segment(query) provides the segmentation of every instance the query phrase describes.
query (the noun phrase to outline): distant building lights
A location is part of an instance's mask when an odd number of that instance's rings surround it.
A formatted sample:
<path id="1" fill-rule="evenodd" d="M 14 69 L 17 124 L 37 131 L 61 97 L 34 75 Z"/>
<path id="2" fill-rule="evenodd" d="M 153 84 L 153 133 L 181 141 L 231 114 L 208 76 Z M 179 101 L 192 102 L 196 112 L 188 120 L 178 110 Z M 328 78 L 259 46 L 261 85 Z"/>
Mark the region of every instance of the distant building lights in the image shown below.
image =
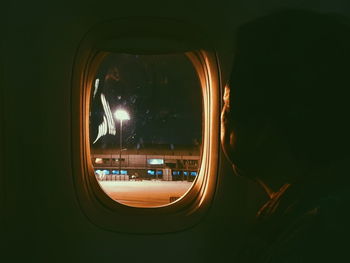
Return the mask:
<path id="1" fill-rule="evenodd" d="M 101 158 L 96 158 L 95 161 L 96 164 L 102 164 L 103 163 L 103 159 Z"/>
<path id="2" fill-rule="evenodd" d="M 147 160 L 148 164 L 153 165 L 163 165 L 164 163 L 164 159 L 149 159 Z"/>

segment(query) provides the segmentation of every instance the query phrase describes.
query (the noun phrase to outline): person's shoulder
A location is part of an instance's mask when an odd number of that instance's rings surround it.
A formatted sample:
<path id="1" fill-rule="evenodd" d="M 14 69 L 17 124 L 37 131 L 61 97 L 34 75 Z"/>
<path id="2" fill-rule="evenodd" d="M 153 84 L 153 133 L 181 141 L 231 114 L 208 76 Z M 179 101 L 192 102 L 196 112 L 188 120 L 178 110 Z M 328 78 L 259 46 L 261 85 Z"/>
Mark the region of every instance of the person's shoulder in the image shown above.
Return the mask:
<path id="1" fill-rule="evenodd" d="M 342 259 L 347 252 L 348 237 L 350 236 L 350 214 L 348 209 L 350 202 L 350 188 L 346 186 L 328 191 L 319 190 L 307 187 L 297 188 L 299 187 L 291 188 L 286 191 L 275 200 L 271 200 L 268 206 L 263 209 L 268 211 L 265 215 L 261 214 L 263 220 L 270 223 L 260 225 L 260 228 L 268 228 L 263 230 L 266 235 L 276 235 L 269 242 L 260 256 L 259 262 L 317 262 L 334 261 L 334 259 Z"/>
<path id="2" fill-rule="evenodd" d="M 338 235 L 342 235 L 346 232 L 349 233 L 350 225 L 350 214 L 349 210 L 350 204 L 350 188 L 346 187 L 338 191 L 330 193 L 320 199 L 320 202 L 318 207 L 317 222 L 320 229 L 320 231 L 327 232 L 326 234 L 333 236 Z"/>
<path id="3" fill-rule="evenodd" d="M 349 195 L 350 191 L 336 191 L 326 195 L 319 199 L 317 203 L 291 221 L 289 224 L 270 248 L 271 259 L 275 260 L 270 262 L 301 262 L 325 262 L 344 259 L 348 252 L 348 239 L 350 232 L 350 217 L 349 208 L 350 200 Z"/>

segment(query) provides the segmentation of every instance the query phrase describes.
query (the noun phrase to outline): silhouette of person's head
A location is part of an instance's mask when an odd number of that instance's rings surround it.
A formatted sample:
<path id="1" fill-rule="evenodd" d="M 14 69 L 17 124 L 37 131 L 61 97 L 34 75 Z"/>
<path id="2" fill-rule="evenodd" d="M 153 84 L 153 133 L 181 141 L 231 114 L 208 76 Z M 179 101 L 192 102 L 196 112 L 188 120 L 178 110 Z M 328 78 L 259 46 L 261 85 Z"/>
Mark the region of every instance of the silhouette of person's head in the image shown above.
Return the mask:
<path id="1" fill-rule="evenodd" d="M 225 89 L 224 100 L 225 104 L 222 114 L 222 143 L 225 153 L 236 169 L 249 176 L 267 178 L 278 177 L 280 172 L 288 174 L 287 170 L 296 172 L 286 166 L 297 164 L 304 167 L 321 165 L 343 158 L 348 155 L 350 147 L 349 103 L 350 87 L 350 31 L 347 25 L 337 17 L 300 10 L 285 10 L 257 19 L 240 27 L 237 33 L 236 53 L 230 79 Z M 271 172 L 264 171 L 263 167 L 267 167 Z M 274 174 L 273 167 L 279 167 Z"/>

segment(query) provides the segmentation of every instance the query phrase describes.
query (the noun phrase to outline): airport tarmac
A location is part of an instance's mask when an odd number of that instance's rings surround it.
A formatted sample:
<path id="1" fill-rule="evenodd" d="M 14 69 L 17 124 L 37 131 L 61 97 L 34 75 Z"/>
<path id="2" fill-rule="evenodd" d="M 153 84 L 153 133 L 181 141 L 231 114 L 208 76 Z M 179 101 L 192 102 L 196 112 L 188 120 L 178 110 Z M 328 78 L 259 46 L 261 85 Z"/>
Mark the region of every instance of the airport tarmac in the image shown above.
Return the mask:
<path id="1" fill-rule="evenodd" d="M 170 203 L 170 197 L 180 197 L 186 193 L 189 189 L 192 186 L 193 182 L 181 181 L 157 181 L 155 180 L 151 181 L 98 181 L 101 187 L 112 199 L 129 206 L 142 207 L 152 207 L 165 205 Z"/>

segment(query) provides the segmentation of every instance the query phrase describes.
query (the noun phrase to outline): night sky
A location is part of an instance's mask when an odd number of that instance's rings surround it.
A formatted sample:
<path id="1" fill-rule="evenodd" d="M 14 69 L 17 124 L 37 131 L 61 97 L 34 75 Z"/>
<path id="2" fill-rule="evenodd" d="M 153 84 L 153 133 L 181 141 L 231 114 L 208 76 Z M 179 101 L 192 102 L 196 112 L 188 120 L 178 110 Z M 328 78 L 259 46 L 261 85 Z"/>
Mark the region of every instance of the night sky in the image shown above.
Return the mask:
<path id="1" fill-rule="evenodd" d="M 129 112 L 131 120 L 123 121 L 123 148 L 133 149 L 140 148 L 154 144 L 168 144 L 170 148 L 179 145 L 197 145 L 201 143 L 202 129 L 202 94 L 199 80 L 195 70 L 189 59 L 183 54 L 161 55 L 145 55 L 109 54 L 100 65 L 95 80 L 98 79 L 98 84 L 94 83 L 91 94 L 90 131 L 90 139 L 91 147 L 95 149 L 119 148 L 120 122 L 114 116 L 116 109 L 122 108 Z M 108 105 L 113 116 L 115 130 L 111 127 L 113 123 L 107 115 L 111 116 L 103 105 L 102 96 Z M 103 133 L 99 135 L 99 125 Z"/>

